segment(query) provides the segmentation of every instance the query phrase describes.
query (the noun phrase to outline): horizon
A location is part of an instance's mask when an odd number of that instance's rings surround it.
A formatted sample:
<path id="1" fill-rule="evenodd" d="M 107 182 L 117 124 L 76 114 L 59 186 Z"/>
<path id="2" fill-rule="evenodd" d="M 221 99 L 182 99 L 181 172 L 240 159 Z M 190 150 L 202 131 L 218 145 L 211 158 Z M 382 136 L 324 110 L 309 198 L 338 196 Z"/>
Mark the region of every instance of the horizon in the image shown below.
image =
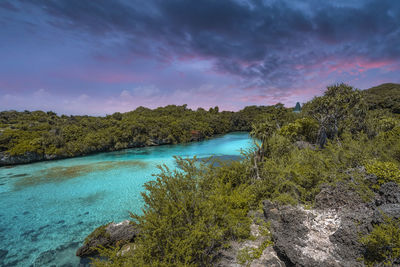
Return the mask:
<path id="1" fill-rule="evenodd" d="M 177 0 L 169 1 L 71 1 L 6 1 L 0 1 L 0 35 L 3 40 L 0 44 L 0 110 L 35 110 L 52 111 L 58 114 L 103 116 L 117 112 L 128 112 L 142 106 L 152 109 L 169 105 L 186 105 L 193 110 L 218 106 L 220 110 L 237 111 L 247 106 L 266 106 L 282 103 L 287 107 L 294 107 L 297 102 L 304 103 L 321 94 L 327 86 L 342 82 L 361 89 L 367 89 L 385 83 L 400 83 L 400 2 L 385 0 L 319 2 L 315 0 L 303 1 L 251 1 L 243 0 L 213 1 L 209 0 L 190 2 Z"/>

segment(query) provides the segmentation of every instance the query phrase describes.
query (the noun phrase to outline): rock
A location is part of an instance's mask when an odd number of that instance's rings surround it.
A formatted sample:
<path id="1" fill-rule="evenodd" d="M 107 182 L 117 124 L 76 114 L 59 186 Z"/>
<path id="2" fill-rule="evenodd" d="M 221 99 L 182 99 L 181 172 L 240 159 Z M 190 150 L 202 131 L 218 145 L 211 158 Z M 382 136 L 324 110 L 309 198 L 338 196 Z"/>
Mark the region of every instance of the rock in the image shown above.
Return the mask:
<path id="1" fill-rule="evenodd" d="M 343 183 L 339 183 L 335 186 L 330 186 L 326 185 L 322 187 L 320 193 L 316 196 L 315 201 L 315 207 L 319 209 L 341 209 L 346 208 L 353 209 L 356 207 L 360 206 L 363 202 L 359 195 L 353 190 L 347 187 Z"/>
<path id="2" fill-rule="evenodd" d="M 266 247 L 262 252 L 259 258 L 253 260 L 242 265 L 238 263 L 238 253 L 244 249 L 252 248 L 256 249 L 260 248 L 267 237 L 261 234 L 260 230 L 260 226 L 256 222 L 260 219 L 257 213 L 253 212 L 249 215 L 255 219 L 254 220 L 250 227 L 252 238 L 251 240 L 247 240 L 243 242 L 231 241 L 229 249 L 223 249 L 218 256 L 218 260 L 215 266 L 222 267 L 239 267 L 244 266 L 257 267 L 266 266 L 279 267 L 283 267 L 287 266 L 277 255 L 274 249 L 270 246 Z"/>
<path id="3" fill-rule="evenodd" d="M 360 235 L 364 235 L 371 231 L 373 226 L 373 211 L 369 209 L 364 209 L 360 208 L 360 209 L 349 212 L 341 215 L 341 223 L 339 229 L 333 233 L 330 237 L 331 242 L 336 245 L 336 253 L 340 256 L 340 261 L 349 264 L 349 266 L 362 266 L 362 264 L 355 259 L 362 257 L 365 251 L 364 247 L 359 242 Z"/>
<path id="4" fill-rule="evenodd" d="M 21 155 L 16 155 L 14 156 L 4 152 L 0 153 L 0 166 L 13 165 L 27 163 L 33 162 L 40 161 L 44 159 L 44 156 L 34 152 L 26 152 L 25 154 Z"/>
<path id="5" fill-rule="evenodd" d="M 130 254 L 132 254 L 134 247 L 134 243 L 129 243 L 124 245 L 123 245 L 117 254 L 119 256 L 126 256 Z"/>
<path id="6" fill-rule="evenodd" d="M 263 207 L 265 219 L 271 222 L 271 232 L 275 250 L 280 259 L 285 261 L 286 265 L 305 266 L 364 266 L 357 259 L 363 257 L 365 252 L 364 246 L 359 243 L 360 236 L 370 233 L 375 225 L 384 221 L 384 215 L 393 218 L 400 218 L 400 185 L 391 182 L 383 185 L 376 192 L 374 199 L 369 203 L 364 203 L 357 193 L 345 185 L 340 183 L 335 186 L 324 186 L 316 197 L 315 209 L 307 210 L 300 206 L 280 206 L 269 201 L 263 201 Z"/>
<path id="7" fill-rule="evenodd" d="M 335 210 L 306 210 L 300 206 L 278 206 L 273 204 L 269 201 L 264 201 L 264 214 L 267 220 L 271 221 L 271 232 L 274 243 L 273 247 L 280 259 L 286 262 L 288 266 L 294 265 L 297 266 L 340 266 L 340 261 L 335 252 L 335 245 L 330 241 L 329 237 L 339 228 L 340 220 Z"/>
<path id="8" fill-rule="evenodd" d="M 384 217 L 387 216 L 391 218 L 395 218 L 396 219 L 400 218 L 400 204 L 385 204 L 380 206 L 375 210 L 374 215 L 374 221 L 379 223 L 384 221 Z"/>
<path id="9" fill-rule="evenodd" d="M 109 247 L 120 245 L 127 243 L 133 242 L 138 235 L 140 231 L 133 225 L 129 223 L 131 222 L 127 220 L 119 223 L 110 223 L 106 225 L 101 226 L 94 230 L 86 239 L 84 245 L 77 250 L 76 255 L 80 257 L 88 257 L 97 255 L 98 253 L 96 249 L 98 246 Z"/>
<path id="10" fill-rule="evenodd" d="M 378 206 L 385 204 L 393 204 L 400 203 L 400 186 L 396 183 L 392 182 L 388 182 L 380 187 L 378 196 L 376 199 L 375 204 Z"/>
<path id="11" fill-rule="evenodd" d="M 78 242 L 71 242 L 73 243 L 64 244 L 54 249 L 42 252 L 39 255 L 35 260 L 32 266 L 32 267 L 53 266 L 69 266 L 71 265 L 67 262 L 61 262 L 67 260 L 69 260 L 67 256 L 71 256 L 71 250 L 72 250 L 78 246 Z"/>
<path id="12" fill-rule="evenodd" d="M 300 149 L 310 149 L 315 150 L 315 145 L 312 144 L 308 142 L 304 141 L 297 141 L 293 144 L 296 146 Z"/>

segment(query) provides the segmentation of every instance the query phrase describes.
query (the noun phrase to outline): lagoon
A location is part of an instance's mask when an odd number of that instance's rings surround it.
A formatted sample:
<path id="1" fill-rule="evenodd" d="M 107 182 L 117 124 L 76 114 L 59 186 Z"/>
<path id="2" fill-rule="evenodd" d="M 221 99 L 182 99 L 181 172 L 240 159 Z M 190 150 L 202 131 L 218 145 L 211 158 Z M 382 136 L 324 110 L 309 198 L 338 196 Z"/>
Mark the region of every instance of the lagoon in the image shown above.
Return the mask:
<path id="1" fill-rule="evenodd" d="M 156 165 L 165 164 L 171 168 L 176 167 L 173 156 L 206 158 L 212 156 L 233 159 L 239 158 L 242 150 L 246 150 L 252 147 L 252 141 L 248 134 L 243 132 L 228 134 L 204 141 L 185 144 L 138 148 L 62 160 L 42 162 L 16 166 L 0 168 L 0 266 L 80 266 L 80 258 L 75 256 L 75 251 L 81 244 L 85 237 L 97 227 L 111 221 L 118 222 L 129 218 L 129 212 L 140 213 L 143 203 L 140 192 L 144 191 L 143 184 L 153 178 L 152 174 L 159 172 Z"/>

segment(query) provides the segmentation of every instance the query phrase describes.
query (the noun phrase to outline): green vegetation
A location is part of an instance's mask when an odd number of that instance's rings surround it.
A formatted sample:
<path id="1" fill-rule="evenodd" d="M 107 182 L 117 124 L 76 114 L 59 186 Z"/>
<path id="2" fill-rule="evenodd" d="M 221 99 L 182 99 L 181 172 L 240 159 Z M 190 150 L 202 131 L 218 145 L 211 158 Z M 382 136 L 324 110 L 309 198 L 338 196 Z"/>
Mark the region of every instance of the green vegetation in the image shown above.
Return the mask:
<path id="1" fill-rule="evenodd" d="M 177 159 L 178 170 L 171 170 L 164 166 L 154 180 L 145 184 L 146 190 L 143 194 L 145 204 L 142 215 L 132 214 L 133 221 L 140 230 L 140 236 L 136 239 L 131 253 L 121 256 L 120 248 L 101 248 L 101 253 L 109 260 L 97 259 L 92 263 L 96 266 L 209 266 L 214 262 L 219 250 L 228 246 L 230 241 L 251 238 L 249 228 L 250 224 L 249 211 L 258 209 L 261 201 L 266 199 L 283 204 L 301 204 L 308 208 L 314 205 L 316 196 L 324 185 L 335 186 L 339 183 L 358 193 L 363 201 L 369 201 L 379 187 L 389 181 L 399 183 L 400 149 L 400 118 L 395 104 L 390 102 L 396 89 L 377 88 L 362 92 L 344 84 L 329 86 L 324 95 L 316 98 L 305 104 L 299 114 L 280 105 L 268 107 L 248 107 L 238 112 L 219 112 L 218 108 L 193 111 L 183 106 L 169 106 L 153 110 L 142 108 L 123 114 L 118 113 L 105 117 L 71 116 L 57 116 L 53 113 L 35 112 L 0 112 L 0 151 L 18 155 L 28 152 L 42 153 L 52 155 L 73 156 L 93 152 L 156 144 L 185 142 L 237 130 L 250 131 L 257 144 L 256 149 L 244 153 L 245 158 L 241 161 L 215 164 L 211 161 L 201 162 L 195 159 Z M 399 222 L 389 219 L 384 223 L 376 225 L 373 231 L 361 240 L 369 253 L 364 259 L 367 264 L 388 263 L 398 256 L 400 250 L 399 239 Z M 270 242 L 265 242 L 259 248 L 240 252 L 238 260 L 246 264 L 258 257 Z M 383 97 L 377 99 L 372 93 Z"/>
<path id="2" fill-rule="evenodd" d="M 369 266 L 375 266 L 382 263 L 386 266 L 393 266 L 394 260 L 400 258 L 400 219 L 394 220 L 396 219 L 386 218 L 384 223 L 375 226 L 370 234 L 366 236 L 361 238 L 361 243 L 364 244 L 367 250 L 365 254 L 364 262 Z"/>
<path id="3" fill-rule="evenodd" d="M 322 185 L 327 184 L 335 187 L 339 182 L 358 193 L 367 202 L 381 184 L 390 181 L 399 182 L 400 148 L 400 118 L 390 110 L 370 110 L 361 92 L 343 83 L 329 87 L 323 96 L 315 98 L 304 106 L 303 111 L 297 114 L 280 106 L 276 106 L 256 120 L 252 120 L 252 128 L 251 135 L 261 142 L 254 151 L 246 151 L 244 160 L 240 162 L 221 163 L 219 168 L 207 161 L 196 165 L 196 159 L 190 160 L 177 159 L 180 170 L 170 170 L 165 167 L 161 168 L 162 172 L 153 181 L 146 184 L 146 192 L 142 194 L 146 204 L 141 215 L 131 214 L 134 221 L 143 233 L 135 242 L 135 248 L 131 254 L 123 257 L 118 256 L 119 248 L 102 250 L 102 255 L 108 257 L 108 261 L 98 259 L 94 261 L 94 266 L 211 266 L 220 248 L 226 248 L 231 240 L 251 239 L 249 232 L 250 219 L 248 215 L 248 211 L 258 209 L 262 200 L 267 199 L 284 204 L 301 204 L 308 208 L 312 207 Z M 366 263 L 375 262 L 388 262 L 398 255 L 399 249 L 398 236 L 399 222 L 389 221 L 384 224 L 376 226 L 369 236 L 362 238 L 367 250 L 377 250 L 364 259 Z M 263 251 L 272 242 L 268 237 L 259 248 L 247 248 L 238 253 L 238 262 L 247 265 L 261 255 Z M 375 174 L 376 183 L 367 178 Z"/>
<path id="4" fill-rule="evenodd" d="M 363 92 L 365 96 L 366 101 L 371 109 L 387 109 L 391 110 L 391 112 L 395 113 L 400 114 L 400 84 L 387 83 L 369 89 L 364 91 Z"/>
<path id="5" fill-rule="evenodd" d="M 264 250 L 269 246 L 273 244 L 271 234 L 269 230 L 270 226 L 270 224 L 264 222 L 263 221 L 259 227 L 261 236 L 263 237 L 264 241 L 257 247 L 246 247 L 242 249 L 238 252 L 237 258 L 237 262 L 242 265 L 249 266 L 255 260 L 260 258 Z"/>
<path id="6" fill-rule="evenodd" d="M 384 162 L 376 161 L 372 163 L 365 166 L 368 173 L 373 174 L 378 177 L 378 181 L 377 181 L 379 186 L 384 184 L 388 182 L 395 182 L 399 184 L 400 184 L 400 171 L 397 164 L 396 164 L 392 162 Z"/>
<path id="7" fill-rule="evenodd" d="M 185 105 L 179 106 L 172 105 L 152 110 L 142 107 L 127 113 L 116 113 L 103 117 L 77 116 L 58 116 L 53 112 L 34 111 L 30 112 L 5 111 L 0 113 L 0 152 L 7 153 L 11 155 L 23 155 L 27 153 L 34 153 L 46 158 L 78 156 L 101 151 L 110 151 L 134 147 L 139 147 L 151 145 L 183 143 L 197 140 L 233 131 L 250 131 L 252 123 L 260 120 L 270 113 L 290 113 L 290 110 L 286 109 L 281 105 L 266 107 L 249 106 L 238 112 L 219 112 L 218 107 L 212 108 L 208 111 L 200 108 L 196 111 L 189 109 Z"/>
<path id="8" fill-rule="evenodd" d="M 164 167 L 155 180 L 146 184 L 146 191 L 143 195 L 146 204 L 143 210 L 143 215 L 131 215 L 142 231 L 140 238 L 136 241 L 133 253 L 124 257 L 118 257 L 118 247 L 114 250 L 108 249 L 102 251 L 103 255 L 108 257 L 109 261 L 95 260 L 94 266 L 207 266 L 212 264 L 219 249 L 226 247 L 230 240 L 239 240 L 249 238 L 249 229 L 250 219 L 247 212 L 258 208 L 262 200 L 267 199 L 283 204 L 301 204 L 308 208 L 312 207 L 322 185 L 327 184 L 335 187 L 339 182 L 358 193 L 363 200 L 368 201 L 380 185 L 390 181 L 399 183 L 400 149 L 400 118 L 390 110 L 372 109 L 366 103 L 363 93 L 342 83 L 328 88 L 324 95 L 305 104 L 302 112 L 297 114 L 284 109 L 279 106 L 262 117 L 252 122 L 251 135 L 261 142 L 254 151 L 247 151 L 244 161 L 225 163 L 218 167 L 208 163 L 195 164 L 195 160 L 176 159 L 181 169 L 172 171 Z M 398 256 L 400 250 L 399 239 L 399 222 L 389 219 L 384 224 L 376 225 L 373 231 L 361 240 L 367 249 L 365 264 L 388 263 Z M 268 237 L 259 248 L 247 248 L 238 253 L 238 262 L 247 265 L 260 256 L 265 248 L 272 243 Z M 370 175 L 374 175 L 376 180 L 367 179 Z"/>
<path id="9" fill-rule="evenodd" d="M 135 242 L 135 249 L 133 255 L 122 259 L 116 256 L 117 250 L 106 250 L 105 254 L 112 259 L 108 262 L 97 260 L 93 263 L 97 266 L 134 266 L 187 266 L 210 265 L 218 249 L 225 245 L 231 239 L 244 239 L 249 237 L 250 220 L 247 216 L 250 206 L 254 201 L 248 183 L 235 186 L 226 181 L 236 178 L 236 172 L 232 172 L 231 166 L 225 165 L 215 168 L 212 163 L 208 162 L 197 163 L 195 159 L 176 159 L 180 170 L 170 170 L 165 166 L 160 167 L 162 172 L 156 176 L 155 180 L 145 184 L 146 192 L 142 194 L 146 204 L 143 210 L 144 214 L 140 216 L 132 214 L 142 233 Z M 238 163 L 233 163 L 233 168 L 246 175 L 245 165 Z"/>

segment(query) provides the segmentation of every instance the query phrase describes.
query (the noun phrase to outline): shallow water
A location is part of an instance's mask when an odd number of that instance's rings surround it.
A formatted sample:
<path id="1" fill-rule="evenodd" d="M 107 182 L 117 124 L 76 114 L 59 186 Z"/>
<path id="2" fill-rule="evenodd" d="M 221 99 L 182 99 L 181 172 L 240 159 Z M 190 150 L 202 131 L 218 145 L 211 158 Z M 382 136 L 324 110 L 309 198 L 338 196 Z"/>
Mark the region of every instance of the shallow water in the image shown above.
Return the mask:
<path id="1" fill-rule="evenodd" d="M 207 157 L 214 155 L 230 159 L 234 159 L 240 156 L 240 149 L 247 149 L 251 147 L 251 140 L 247 133 L 232 133 L 209 140 L 187 144 L 131 149 L 63 160 L 43 162 L 17 166 L 0 168 L 0 266 L 79 266 L 80 260 L 74 253 L 83 240 L 92 230 L 100 225 L 113 221 L 118 222 L 129 218 L 129 212 L 140 213 L 143 202 L 140 195 L 144 183 L 152 179 L 152 174 L 158 172 L 157 165 L 165 164 L 171 167 L 176 166 L 173 156 L 191 157 L 196 156 L 200 158 Z"/>

